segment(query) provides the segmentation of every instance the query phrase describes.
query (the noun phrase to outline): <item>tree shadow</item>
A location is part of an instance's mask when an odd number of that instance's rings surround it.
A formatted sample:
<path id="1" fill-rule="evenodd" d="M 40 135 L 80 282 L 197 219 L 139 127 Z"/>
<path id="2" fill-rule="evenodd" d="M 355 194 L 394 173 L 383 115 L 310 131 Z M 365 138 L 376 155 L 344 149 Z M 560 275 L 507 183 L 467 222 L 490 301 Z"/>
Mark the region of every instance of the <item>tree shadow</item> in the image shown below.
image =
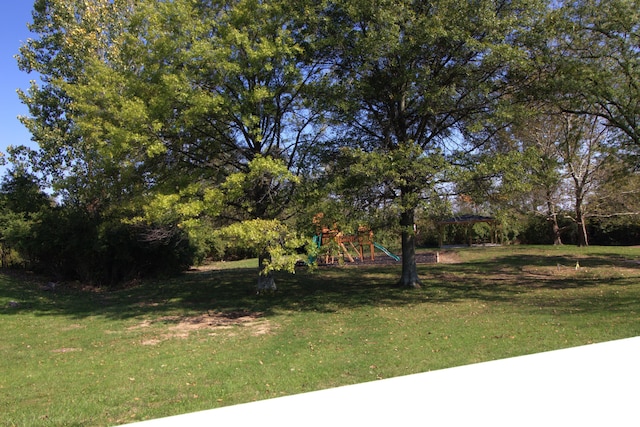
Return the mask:
<path id="1" fill-rule="evenodd" d="M 434 283 L 435 288 L 446 288 L 449 294 L 456 293 L 461 298 L 474 298 L 485 301 L 501 299 L 508 300 L 525 308 L 533 308 L 536 313 L 545 312 L 556 315 L 581 313 L 608 314 L 622 313 L 626 315 L 640 311 L 640 299 L 637 291 L 626 292 L 627 287 L 637 284 L 640 277 L 640 264 L 635 259 L 617 254 L 603 253 L 588 253 L 590 254 L 547 255 L 543 256 L 530 254 L 504 255 L 493 259 L 466 263 L 456 269 L 461 277 L 456 277 L 452 280 L 443 280 L 441 284 Z M 448 279 L 449 272 L 441 272 L 440 276 Z"/>
<path id="2" fill-rule="evenodd" d="M 65 315 L 77 318 L 92 316 L 103 316 L 115 319 L 209 312 L 227 313 L 240 312 L 259 312 L 266 316 L 285 311 L 311 311 L 328 313 L 347 308 L 408 305 L 421 303 L 436 304 L 470 300 L 498 302 L 505 301 L 517 302 L 541 289 L 558 291 L 598 286 L 604 284 L 600 275 L 589 275 L 590 270 L 615 267 L 640 271 L 639 265 L 617 255 L 601 254 L 579 258 L 580 268 L 575 270 L 575 256 L 542 256 L 517 254 L 500 256 L 493 259 L 455 264 L 440 264 L 420 265 L 419 269 L 424 285 L 420 290 L 396 288 L 393 283 L 400 275 L 400 266 L 360 266 L 337 268 L 321 268 L 314 272 L 301 269 L 294 275 L 280 273 L 275 276 L 279 290 L 271 294 L 257 295 L 255 291 L 257 269 L 198 271 L 187 272 L 178 277 L 144 281 L 134 286 L 110 291 L 70 284 L 60 286 L 53 291 L 42 288 L 44 281 L 35 276 L 17 274 L 0 276 L 0 302 L 0 314 L 20 313 L 26 311 L 39 315 Z M 633 301 L 603 304 L 599 309 L 622 310 L 625 305 L 633 307 Z M 629 285 L 629 277 L 607 277 L 607 286 Z M 543 304 L 557 304 L 557 300 L 550 297 Z M 17 305 L 8 305 L 11 300 Z"/>

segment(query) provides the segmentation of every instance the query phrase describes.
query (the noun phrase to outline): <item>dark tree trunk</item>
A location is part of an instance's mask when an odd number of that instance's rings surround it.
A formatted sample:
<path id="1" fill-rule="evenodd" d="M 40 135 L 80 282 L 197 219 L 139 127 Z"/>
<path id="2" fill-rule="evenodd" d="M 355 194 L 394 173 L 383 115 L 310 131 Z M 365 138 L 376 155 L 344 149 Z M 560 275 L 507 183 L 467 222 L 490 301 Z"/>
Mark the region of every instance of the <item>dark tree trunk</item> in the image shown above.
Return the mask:
<path id="1" fill-rule="evenodd" d="M 398 284 L 401 287 L 416 288 L 420 288 L 421 284 L 418 274 L 416 260 L 414 221 L 414 210 L 410 208 L 401 213 L 400 224 L 402 228 L 402 273 L 401 278 Z"/>
<path id="2" fill-rule="evenodd" d="M 546 196 L 547 200 L 547 220 L 551 223 L 554 245 L 563 245 L 561 237 L 562 228 L 558 225 L 557 213 L 554 206 L 552 202 L 552 195 L 551 191 L 547 188 Z"/>
<path id="3" fill-rule="evenodd" d="M 561 236 L 562 228 L 559 226 L 557 218 L 557 214 L 554 212 L 549 212 L 548 217 L 549 222 L 551 223 L 554 245 L 563 245 L 562 239 Z"/>
<path id="4" fill-rule="evenodd" d="M 563 243 L 561 237 L 561 229 L 558 224 L 557 221 L 556 217 L 554 216 L 552 223 L 552 227 L 554 239 L 554 243 L 553 244 L 557 246 L 563 245 Z"/>
<path id="5" fill-rule="evenodd" d="M 578 228 L 578 236 L 577 242 L 578 246 L 585 247 L 589 245 L 585 219 L 581 212 L 577 215 L 576 221 Z"/>
<path id="6" fill-rule="evenodd" d="M 272 272 L 264 273 L 263 270 L 265 261 L 269 262 L 271 259 L 269 253 L 261 253 L 259 256 L 259 272 L 257 284 L 257 292 L 260 293 L 271 292 L 276 290 L 276 286 L 274 278 Z"/>

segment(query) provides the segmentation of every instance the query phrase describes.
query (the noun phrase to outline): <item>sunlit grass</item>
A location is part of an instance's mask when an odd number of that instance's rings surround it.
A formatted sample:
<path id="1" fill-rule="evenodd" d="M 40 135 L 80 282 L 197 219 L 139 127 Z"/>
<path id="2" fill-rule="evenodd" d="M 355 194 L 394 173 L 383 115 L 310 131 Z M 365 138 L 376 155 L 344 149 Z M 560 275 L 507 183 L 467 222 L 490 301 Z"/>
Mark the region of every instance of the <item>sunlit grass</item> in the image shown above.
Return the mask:
<path id="1" fill-rule="evenodd" d="M 425 371 L 640 335 L 640 248 L 506 247 L 464 249 L 448 255 L 458 263 L 419 266 L 424 285 L 419 291 L 393 288 L 400 271 L 398 265 L 324 268 L 277 276 L 278 293 L 258 296 L 254 293 L 256 260 L 240 263 L 225 263 L 186 273 L 177 279 L 148 281 L 133 287 L 110 292 L 65 285 L 54 292 L 40 290 L 42 279 L 26 276 L 0 276 L 0 373 L 0 425 L 15 426 L 111 425 Z"/>

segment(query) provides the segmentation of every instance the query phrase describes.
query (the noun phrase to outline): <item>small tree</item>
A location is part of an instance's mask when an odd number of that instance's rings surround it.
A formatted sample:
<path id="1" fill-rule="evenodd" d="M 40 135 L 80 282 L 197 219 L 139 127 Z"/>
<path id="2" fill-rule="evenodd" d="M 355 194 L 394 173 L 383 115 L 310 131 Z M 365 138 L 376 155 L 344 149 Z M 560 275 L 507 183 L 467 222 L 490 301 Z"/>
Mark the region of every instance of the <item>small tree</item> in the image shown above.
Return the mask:
<path id="1" fill-rule="evenodd" d="M 231 214 L 233 218 L 244 213 L 255 217 L 236 221 L 215 233 L 225 244 L 236 245 L 249 248 L 257 252 L 259 261 L 259 272 L 257 286 L 258 292 L 274 291 L 276 286 L 272 271 L 283 269 L 292 272 L 299 257 L 295 250 L 306 245 L 285 223 L 277 218 L 278 214 L 287 204 L 287 200 L 282 198 L 286 188 L 295 185 L 299 180 L 287 167 L 283 162 L 258 156 L 250 162 L 248 172 L 231 174 L 221 186 L 223 205 L 222 216 Z M 253 212 L 257 201 L 264 206 L 262 212 Z"/>
<path id="2" fill-rule="evenodd" d="M 568 227 L 560 225 L 559 215 L 561 211 L 578 227 L 577 242 L 580 246 L 588 245 L 586 220 L 589 215 L 589 198 L 593 196 L 596 189 L 607 180 L 608 170 L 612 164 L 612 144 L 611 135 L 598 117 L 585 115 L 579 116 L 572 114 L 550 111 L 545 113 L 541 111 L 538 115 L 524 119 L 512 128 L 512 134 L 529 154 L 522 180 L 530 184 L 529 201 L 533 212 L 542 211 L 551 226 L 554 244 L 562 244 L 561 233 Z"/>
<path id="3" fill-rule="evenodd" d="M 7 172 L 0 186 L 0 254 L 3 268 L 9 264 L 9 256 L 14 249 L 27 263 L 33 261 L 34 233 L 34 227 L 44 213 L 51 208 L 52 202 L 47 194 L 43 192 L 36 178 L 18 167 Z"/>
<path id="4" fill-rule="evenodd" d="M 243 248 L 249 248 L 259 253 L 259 273 L 257 287 L 257 293 L 274 292 L 276 288 L 273 272 L 282 270 L 291 273 L 295 273 L 295 266 L 298 261 L 303 261 L 297 251 L 303 248 L 305 254 L 312 252 L 309 238 L 300 238 L 291 229 L 281 222 L 276 220 L 267 220 L 255 219 L 232 224 L 217 231 L 216 236 L 227 246 L 239 246 Z"/>
<path id="5" fill-rule="evenodd" d="M 563 138 L 562 123 L 558 115 L 546 113 L 540 108 L 530 108 L 538 113 L 521 115 L 511 128 L 510 134 L 517 142 L 524 154 L 522 174 L 518 180 L 527 183 L 527 188 L 524 196 L 527 200 L 524 204 L 526 213 L 533 213 L 543 216 L 550 227 L 554 245 L 562 245 L 562 233 L 568 227 L 560 225 L 559 216 L 565 201 L 562 195 L 563 179 L 562 170 L 562 160 L 559 155 L 558 148 L 559 141 Z"/>

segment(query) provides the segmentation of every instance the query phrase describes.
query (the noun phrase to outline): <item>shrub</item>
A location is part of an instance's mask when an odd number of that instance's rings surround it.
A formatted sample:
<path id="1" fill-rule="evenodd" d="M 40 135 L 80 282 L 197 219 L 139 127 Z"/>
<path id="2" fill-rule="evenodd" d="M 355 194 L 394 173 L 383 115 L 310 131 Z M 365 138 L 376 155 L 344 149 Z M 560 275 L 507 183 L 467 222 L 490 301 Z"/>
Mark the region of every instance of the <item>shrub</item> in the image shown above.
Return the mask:
<path id="1" fill-rule="evenodd" d="M 39 222 L 33 226 L 33 237 L 25 251 L 31 259 L 31 267 L 58 280 L 79 280 L 98 285 L 112 286 L 138 278 L 174 274 L 187 268 L 193 263 L 195 252 L 185 232 L 175 226 L 143 226 L 126 224 L 118 219 L 103 220 L 81 212 L 64 208 L 56 208 L 45 214 Z"/>

